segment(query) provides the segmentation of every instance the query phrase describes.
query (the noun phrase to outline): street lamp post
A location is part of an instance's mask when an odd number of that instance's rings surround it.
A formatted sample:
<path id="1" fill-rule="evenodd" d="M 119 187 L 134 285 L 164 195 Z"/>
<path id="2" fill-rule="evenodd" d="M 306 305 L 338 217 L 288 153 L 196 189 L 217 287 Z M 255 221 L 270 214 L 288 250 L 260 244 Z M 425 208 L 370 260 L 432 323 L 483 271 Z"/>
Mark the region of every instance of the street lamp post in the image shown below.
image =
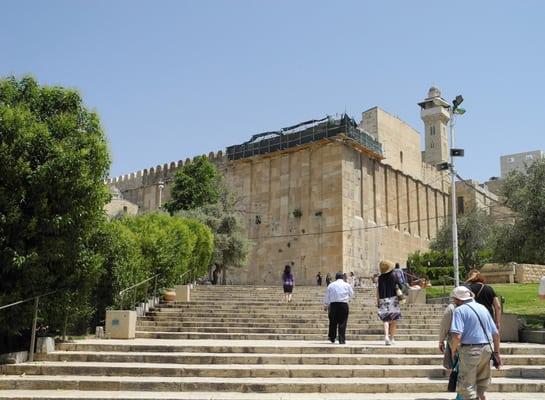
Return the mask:
<path id="1" fill-rule="evenodd" d="M 452 238 L 453 258 L 454 276 L 455 286 L 459 286 L 460 282 L 459 277 L 459 259 L 458 242 L 457 219 L 457 203 L 455 182 L 456 178 L 456 173 L 454 160 L 456 156 L 463 156 L 464 153 L 462 149 L 458 149 L 454 148 L 455 142 L 455 132 L 454 128 L 455 124 L 455 116 L 464 114 L 466 111 L 458 106 L 463 102 L 463 97 L 459 95 L 452 101 L 453 105 L 450 109 L 450 119 L 449 123 L 450 137 L 450 162 L 451 184 L 451 198 L 452 220 Z"/>
<path id="2" fill-rule="evenodd" d="M 162 203 L 162 193 L 165 186 L 164 182 L 163 181 L 159 181 L 158 183 L 159 193 L 159 197 L 158 208 L 161 209 Z"/>

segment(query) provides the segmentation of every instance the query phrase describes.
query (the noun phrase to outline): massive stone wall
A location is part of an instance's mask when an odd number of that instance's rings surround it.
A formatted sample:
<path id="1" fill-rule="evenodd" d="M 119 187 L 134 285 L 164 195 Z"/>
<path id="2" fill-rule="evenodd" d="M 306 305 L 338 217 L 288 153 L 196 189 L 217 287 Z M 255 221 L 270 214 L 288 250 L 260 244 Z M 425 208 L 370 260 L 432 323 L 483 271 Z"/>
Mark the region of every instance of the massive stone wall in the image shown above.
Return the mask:
<path id="1" fill-rule="evenodd" d="M 368 276 L 376 272 L 379 260 L 385 257 L 404 264 L 409 252 L 426 248 L 448 214 L 448 194 L 443 176 L 422 166 L 422 175 L 427 177 L 426 181 L 410 176 L 351 146 L 339 141 L 330 140 L 317 142 L 285 151 L 228 162 L 222 153 L 210 153 L 208 158 L 222 170 L 228 185 L 238 196 L 237 207 L 244 219 L 248 236 L 254 243 L 247 267 L 230 271 L 227 275 L 227 283 L 278 284 L 283 265 L 291 264 L 299 284 L 313 284 L 317 272 L 353 271 L 359 275 Z M 159 201 L 159 182 L 165 182 L 162 198 L 163 203 L 169 200 L 171 183 L 176 169 L 192 160 L 186 159 L 110 180 L 109 183 L 118 187 L 126 199 L 138 205 L 141 212 L 157 209 Z"/>
<path id="2" fill-rule="evenodd" d="M 404 264 L 410 252 L 427 249 L 430 238 L 434 238 L 437 230 L 445 221 L 449 214 L 447 186 L 444 179 L 438 179 L 431 185 L 425 183 L 349 147 L 343 147 L 343 253 L 344 271 L 351 271 L 367 276 L 376 272 L 379 261 L 384 258 Z"/>

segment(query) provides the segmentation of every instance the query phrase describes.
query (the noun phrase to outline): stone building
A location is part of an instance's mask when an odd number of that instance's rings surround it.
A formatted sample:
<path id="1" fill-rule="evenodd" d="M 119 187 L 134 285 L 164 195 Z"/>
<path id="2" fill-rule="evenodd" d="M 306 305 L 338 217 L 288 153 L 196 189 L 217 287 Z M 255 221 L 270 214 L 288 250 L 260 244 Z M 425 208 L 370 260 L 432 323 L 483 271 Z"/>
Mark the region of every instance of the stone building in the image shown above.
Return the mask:
<path id="1" fill-rule="evenodd" d="M 339 119 L 330 118 L 256 136 L 249 141 L 208 156 L 223 172 L 229 187 L 237 193 L 247 228 L 247 233 L 254 243 L 248 266 L 228 274 L 227 281 L 232 283 L 277 284 L 284 265 L 292 264 L 298 284 L 313 284 L 317 273 L 344 271 L 368 277 L 376 272 L 379 259 L 388 258 L 404 265 L 408 254 L 416 250 L 424 250 L 449 215 L 449 179 L 447 173 L 436 171 L 435 164 L 448 160 L 448 142 L 446 138 L 449 106 L 437 88 L 432 87 L 426 99 L 419 103 L 425 132 L 424 151 L 420 151 L 421 141 L 419 132 L 400 119 L 377 107 L 364 111 L 358 125 L 345 116 Z M 108 182 L 120 190 L 124 198 L 138 205 L 141 212 L 157 209 L 159 202 L 169 200 L 171 183 L 176 169 L 192 160 L 188 160 L 162 165 L 113 179 Z"/>
<path id="2" fill-rule="evenodd" d="M 500 159 L 501 177 L 502 179 L 506 178 L 509 173 L 513 171 L 517 171 L 525 173 L 528 167 L 532 164 L 537 161 L 545 158 L 544 152 L 541 150 L 532 151 L 501 156 Z"/>
<path id="3" fill-rule="evenodd" d="M 127 215 L 138 215 L 138 205 L 124 199 L 122 194 L 120 190 L 114 185 L 110 185 L 110 193 L 112 197 L 110 202 L 104 206 L 104 210 L 109 218 L 114 218 Z"/>

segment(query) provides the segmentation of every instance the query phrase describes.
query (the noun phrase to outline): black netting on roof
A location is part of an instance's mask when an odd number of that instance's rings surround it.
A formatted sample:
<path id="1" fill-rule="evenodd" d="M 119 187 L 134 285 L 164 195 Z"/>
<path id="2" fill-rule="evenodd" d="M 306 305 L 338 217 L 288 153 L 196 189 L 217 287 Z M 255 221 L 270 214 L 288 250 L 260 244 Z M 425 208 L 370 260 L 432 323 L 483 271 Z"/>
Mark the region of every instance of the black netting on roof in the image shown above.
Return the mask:
<path id="1" fill-rule="evenodd" d="M 286 149 L 298 146 L 343 134 L 378 155 L 382 155 L 382 149 L 381 144 L 368 134 L 360 130 L 354 120 L 344 113 L 340 118 L 336 119 L 331 117 L 327 117 L 319 120 L 311 120 L 276 131 L 266 132 L 254 135 L 249 141 L 241 144 L 227 147 L 227 156 L 229 160 L 236 160 Z"/>

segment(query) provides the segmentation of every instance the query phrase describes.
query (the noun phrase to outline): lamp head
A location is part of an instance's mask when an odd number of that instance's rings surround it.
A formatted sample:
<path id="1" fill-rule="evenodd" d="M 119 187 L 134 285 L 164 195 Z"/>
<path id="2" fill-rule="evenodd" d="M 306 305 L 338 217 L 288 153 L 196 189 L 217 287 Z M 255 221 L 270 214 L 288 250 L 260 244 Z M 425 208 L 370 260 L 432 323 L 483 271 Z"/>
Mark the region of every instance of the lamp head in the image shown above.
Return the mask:
<path id="1" fill-rule="evenodd" d="M 452 103 L 453 103 L 454 109 L 456 109 L 462 104 L 463 100 L 464 100 L 462 95 L 457 95 L 455 99 L 454 99 Z"/>

